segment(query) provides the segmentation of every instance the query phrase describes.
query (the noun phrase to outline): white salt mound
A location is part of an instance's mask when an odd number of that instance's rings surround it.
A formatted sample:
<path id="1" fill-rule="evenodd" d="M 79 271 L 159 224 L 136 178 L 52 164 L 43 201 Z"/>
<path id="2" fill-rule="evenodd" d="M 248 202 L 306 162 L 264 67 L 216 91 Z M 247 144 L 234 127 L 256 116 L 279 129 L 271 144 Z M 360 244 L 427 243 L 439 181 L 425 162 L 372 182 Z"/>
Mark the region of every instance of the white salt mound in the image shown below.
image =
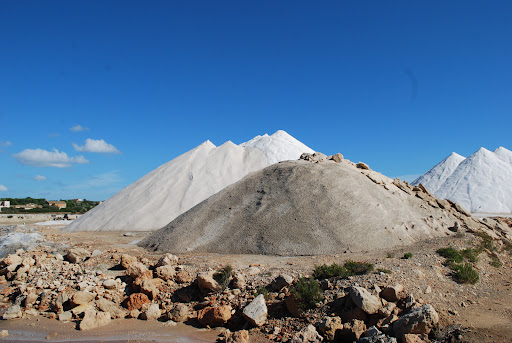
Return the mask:
<path id="1" fill-rule="evenodd" d="M 313 151 L 283 131 L 279 131 L 272 135 L 259 136 L 239 146 L 229 141 L 218 147 L 208 141 L 152 171 L 68 225 L 63 231 L 150 231 L 159 229 L 189 209 L 250 173 L 270 165 L 269 159 L 272 161 L 276 160 L 297 159 L 302 152 Z"/>
<path id="2" fill-rule="evenodd" d="M 500 146 L 495 152 L 482 148 L 467 158 L 459 162 L 462 156 L 453 154 L 434 167 L 411 184 L 415 185 L 420 183 L 441 199 L 448 199 L 459 204 L 472 213 L 512 213 L 512 152 Z"/>
<path id="3" fill-rule="evenodd" d="M 300 160 L 283 162 L 250 174 L 186 212 L 160 230 L 155 232 L 139 244 L 145 248 L 161 252 L 165 251 L 175 253 L 198 252 L 240 254 L 299 255 L 336 254 L 346 250 L 359 251 L 383 249 L 410 244 L 417 241 L 451 234 L 450 229 L 458 219 L 447 211 L 440 209 L 433 198 L 430 204 L 416 196 L 410 187 L 407 192 L 397 187 L 391 179 L 370 170 L 360 170 L 350 161 L 313 163 Z M 427 193 L 422 197 L 431 197 Z"/>

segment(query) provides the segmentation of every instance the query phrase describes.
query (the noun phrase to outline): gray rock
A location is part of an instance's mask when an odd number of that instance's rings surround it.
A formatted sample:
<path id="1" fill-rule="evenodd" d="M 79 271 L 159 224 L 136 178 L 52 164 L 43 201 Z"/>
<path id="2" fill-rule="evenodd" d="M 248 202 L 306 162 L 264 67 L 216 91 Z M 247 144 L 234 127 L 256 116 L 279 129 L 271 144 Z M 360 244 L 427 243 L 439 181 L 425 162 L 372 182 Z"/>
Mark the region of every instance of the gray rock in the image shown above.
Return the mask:
<path id="1" fill-rule="evenodd" d="M 382 307 L 382 303 L 379 298 L 373 295 L 368 291 L 364 288 L 360 287 L 354 287 L 354 286 L 350 288 L 350 295 L 352 300 L 357 307 L 362 309 L 365 313 L 372 314 L 377 313 L 380 308 Z"/>
<path id="2" fill-rule="evenodd" d="M 401 299 L 403 292 L 404 288 L 401 284 L 397 284 L 393 286 L 389 286 L 383 289 L 380 293 L 380 297 L 381 297 L 386 300 L 391 302 L 395 302 Z"/>
<path id="3" fill-rule="evenodd" d="M 285 287 L 286 287 L 290 286 L 293 282 L 293 277 L 290 276 L 285 274 L 281 274 L 276 278 L 272 281 L 271 286 L 274 291 L 278 291 Z"/>
<path id="4" fill-rule="evenodd" d="M 344 327 L 341 317 L 334 317 L 325 317 L 318 325 L 318 329 L 322 334 L 326 340 L 330 341 L 334 341 L 338 332 L 339 333 Z"/>
<path id="5" fill-rule="evenodd" d="M 101 311 L 105 312 L 110 313 L 112 319 L 120 318 L 124 318 L 128 316 L 128 311 L 111 301 L 104 298 L 99 298 L 101 299 L 96 300 L 96 305 Z"/>
<path id="6" fill-rule="evenodd" d="M 173 321 L 176 322 L 183 322 L 187 320 L 191 317 L 191 312 L 190 307 L 182 303 L 176 303 L 170 311 L 169 311 L 168 315 L 168 319 Z"/>
<path id="7" fill-rule="evenodd" d="M 87 258 L 91 256 L 91 252 L 89 250 L 82 248 L 72 248 L 68 250 L 66 257 L 69 262 L 74 263 L 79 263 L 83 261 Z"/>
<path id="8" fill-rule="evenodd" d="M 103 326 L 108 324 L 111 320 L 110 314 L 103 312 L 98 312 L 94 309 L 90 309 L 85 312 L 84 317 L 79 325 L 79 330 L 87 330 Z"/>
<path id="9" fill-rule="evenodd" d="M 145 320 L 157 320 L 161 315 L 161 311 L 158 304 L 152 303 L 154 304 L 149 305 L 148 309 L 146 311 L 141 314 L 141 318 Z"/>
<path id="10" fill-rule="evenodd" d="M 439 321 L 439 317 L 437 313 L 431 304 L 426 304 L 422 306 L 413 310 L 393 323 L 393 328 L 396 337 L 401 338 L 403 335 L 411 333 L 414 334 L 427 334 L 436 326 Z"/>
<path id="11" fill-rule="evenodd" d="M 323 337 L 317 332 L 315 327 L 314 326 L 310 324 L 300 331 L 295 334 L 290 341 L 290 343 L 314 343 L 321 342 L 323 341 Z"/>
<path id="12" fill-rule="evenodd" d="M 58 314 L 58 320 L 63 322 L 67 322 L 72 321 L 73 315 L 71 311 L 66 311 Z"/>
<path id="13" fill-rule="evenodd" d="M 243 311 L 243 315 L 251 324 L 256 326 L 260 326 L 264 325 L 267 319 L 267 315 L 268 313 L 267 308 L 263 294 L 261 294 L 253 300 L 249 305 L 245 307 Z"/>
<path id="14" fill-rule="evenodd" d="M 104 281 L 103 282 L 103 287 L 107 289 L 116 289 L 117 287 L 117 282 L 113 279 L 108 279 Z"/>
<path id="15" fill-rule="evenodd" d="M 178 258 L 177 256 L 169 253 L 167 253 L 159 259 L 156 265 L 157 267 L 164 266 L 168 265 L 173 266 L 177 264 L 179 259 Z"/>
<path id="16" fill-rule="evenodd" d="M 22 311 L 19 305 L 13 305 L 9 307 L 4 314 L 3 317 L 4 320 L 8 320 L 12 319 L 21 318 L 23 314 L 22 315 Z"/>
<path id="17" fill-rule="evenodd" d="M 77 291 L 79 292 L 74 293 L 72 297 L 72 300 L 73 304 L 78 305 L 82 305 L 88 303 L 92 301 L 96 298 L 96 294 L 90 292 L 84 291 Z"/>

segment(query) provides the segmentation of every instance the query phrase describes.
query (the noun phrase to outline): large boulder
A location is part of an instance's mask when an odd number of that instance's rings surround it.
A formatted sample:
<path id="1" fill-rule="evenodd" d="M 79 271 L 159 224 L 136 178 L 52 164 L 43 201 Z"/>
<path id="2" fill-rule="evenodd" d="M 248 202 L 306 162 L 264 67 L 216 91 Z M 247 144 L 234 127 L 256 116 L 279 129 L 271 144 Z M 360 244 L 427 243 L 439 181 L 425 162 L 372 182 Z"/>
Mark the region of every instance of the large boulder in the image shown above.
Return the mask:
<path id="1" fill-rule="evenodd" d="M 350 296 L 352 300 L 357 307 L 361 309 L 368 314 L 372 314 L 377 313 L 382 306 L 381 300 L 377 297 L 373 295 L 367 290 L 365 288 L 352 286 L 350 289 Z"/>
<path id="2" fill-rule="evenodd" d="M 217 307 L 205 307 L 199 311 L 197 316 L 198 320 L 202 325 L 207 326 L 215 327 L 216 326 L 221 326 L 225 324 L 232 316 L 231 311 L 231 307 L 226 305 L 222 305 Z"/>
<path id="3" fill-rule="evenodd" d="M 404 288 L 401 284 L 397 284 L 393 286 L 389 286 L 383 289 L 380 293 L 380 297 L 386 300 L 391 302 L 395 302 L 401 299 L 403 295 L 403 292 Z"/>
<path id="4" fill-rule="evenodd" d="M 82 320 L 79 325 L 79 330 L 87 330 L 103 326 L 108 324 L 111 320 L 110 314 L 105 312 L 98 312 L 95 310 L 91 309 L 86 311 Z"/>
<path id="5" fill-rule="evenodd" d="M 319 330 L 322 334 L 325 339 L 329 341 L 334 341 L 336 336 L 344 327 L 342 320 L 340 317 L 334 316 L 336 317 L 326 317 L 318 324 L 318 328 Z"/>
<path id="6" fill-rule="evenodd" d="M 209 292 L 213 291 L 214 292 L 218 292 L 222 290 L 222 288 L 214 278 L 215 271 L 210 271 L 208 272 L 199 273 L 197 277 L 197 281 L 198 285 L 201 290 Z"/>
<path id="7" fill-rule="evenodd" d="M 141 318 L 145 320 L 155 320 L 159 319 L 161 315 L 161 311 L 158 304 L 154 303 L 148 307 L 148 309 L 141 314 Z"/>
<path id="8" fill-rule="evenodd" d="M 91 256 L 92 253 L 88 250 L 83 248 L 72 248 L 70 249 L 69 249 L 66 255 L 66 258 L 69 262 L 74 263 L 79 263 L 83 261 L 87 258 Z"/>
<path id="9" fill-rule="evenodd" d="M 245 307 L 243 311 L 243 315 L 249 323 L 255 326 L 260 326 L 264 325 L 267 319 L 268 310 L 265 301 L 264 295 L 261 294 L 255 298 L 249 305 Z"/>
<path id="10" fill-rule="evenodd" d="M 74 293 L 72 297 L 72 303 L 76 305 L 81 305 L 86 304 L 92 301 L 96 298 L 96 294 L 86 291 L 79 291 L 75 293 Z"/>
<path id="11" fill-rule="evenodd" d="M 6 320 L 18 318 L 21 318 L 23 314 L 21 309 L 19 305 L 13 305 L 9 307 L 3 315 L 3 319 Z"/>
<path id="12" fill-rule="evenodd" d="M 133 262 L 128 266 L 126 274 L 135 279 L 141 278 L 139 279 L 148 279 L 152 278 L 153 274 L 145 265 L 139 262 Z"/>
<path id="13" fill-rule="evenodd" d="M 169 319 L 175 322 L 183 322 L 187 320 L 191 317 L 191 311 L 190 307 L 182 303 L 176 303 L 170 311 L 169 311 L 168 315 L 168 319 Z"/>
<path id="14" fill-rule="evenodd" d="M 290 341 L 290 343 L 314 343 L 321 342 L 323 341 L 323 337 L 318 333 L 314 326 L 310 324 L 294 335 Z"/>
<path id="15" fill-rule="evenodd" d="M 437 325 L 439 321 L 439 317 L 437 313 L 431 304 L 426 304 L 422 306 L 415 309 L 403 316 L 399 319 L 393 324 L 393 329 L 396 337 L 400 338 L 406 334 L 427 334 Z"/>
<path id="16" fill-rule="evenodd" d="M 146 294 L 140 293 L 132 293 L 125 302 L 125 307 L 130 311 L 137 309 L 135 310 L 140 310 L 144 304 L 149 303 L 150 303 L 150 301 Z"/>
<path id="17" fill-rule="evenodd" d="M 120 306 L 111 301 L 104 298 L 99 298 L 101 299 L 96 300 L 96 305 L 101 311 L 109 313 L 113 319 L 120 318 L 124 318 L 128 315 L 128 311 L 127 311 Z"/>

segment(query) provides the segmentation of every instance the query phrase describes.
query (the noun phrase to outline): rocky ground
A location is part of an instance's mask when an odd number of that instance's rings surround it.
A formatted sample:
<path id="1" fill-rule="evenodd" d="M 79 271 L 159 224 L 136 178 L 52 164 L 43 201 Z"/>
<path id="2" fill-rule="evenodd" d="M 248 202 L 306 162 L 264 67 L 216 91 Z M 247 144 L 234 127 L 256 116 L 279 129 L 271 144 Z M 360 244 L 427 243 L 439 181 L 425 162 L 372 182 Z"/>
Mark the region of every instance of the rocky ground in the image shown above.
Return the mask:
<path id="1" fill-rule="evenodd" d="M 51 244 L 42 244 L 35 248 L 15 251 L 1 262 L 0 281 L 0 330 L 4 329 L 5 340 L 14 339 L 21 328 L 33 329 L 41 335 L 41 341 L 66 337 L 83 338 L 82 332 L 101 333 L 101 340 L 114 340 L 120 328 L 151 328 L 154 335 L 139 340 L 181 341 L 168 335 L 179 331 L 191 341 L 264 342 L 271 341 L 294 342 L 336 341 L 345 342 L 512 342 L 512 275 L 508 241 L 460 229 L 456 236 L 436 239 L 391 251 L 374 251 L 365 253 L 303 257 L 280 257 L 256 255 L 152 255 L 134 245 L 145 233 L 128 234 L 116 233 L 63 233 L 53 228 L 44 228 L 40 231 Z M 448 245 L 460 250 L 468 248 L 481 251 L 476 262 L 471 262 L 480 277 L 476 285 L 460 283 L 444 258 L 435 251 Z M 374 268 L 361 275 L 327 278 L 318 277 L 318 283 L 302 278 L 311 276 L 316 266 L 336 264 L 342 265 L 348 260 L 366 262 Z M 321 297 L 312 302 L 312 309 L 301 309 L 300 297 L 316 285 L 320 286 Z M 511 225 L 510 220 L 503 220 L 502 224 Z M 306 292 L 297 291 L 301 284 Z"/>

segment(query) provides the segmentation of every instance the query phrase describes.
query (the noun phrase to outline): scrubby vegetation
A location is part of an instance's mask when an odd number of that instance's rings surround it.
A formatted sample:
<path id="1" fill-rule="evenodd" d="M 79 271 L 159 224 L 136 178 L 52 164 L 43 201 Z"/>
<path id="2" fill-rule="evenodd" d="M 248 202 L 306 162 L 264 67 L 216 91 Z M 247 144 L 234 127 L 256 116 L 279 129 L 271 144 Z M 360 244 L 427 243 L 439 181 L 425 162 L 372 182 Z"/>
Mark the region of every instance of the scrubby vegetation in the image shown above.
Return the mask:
<path id="1" fill-rule="evenodd" d="M 304 311 L 310 309 L 315 308 L 316 304 L 322 300 L 323 300 L 323 293 L 319 285 L 319 282 L 312 277 L 309 278 L 301 277 L 294 286 L 291 287 L 290 291 L 298 302 L 299 307 Z"/>
<path id="2" fill-rule="evenodd" d="M 461 264 L 453 263 L 452 262 L 451 267 L 454 272 L 457 279 L 460 283 L 467 283 L 474 284 L 478 282 L 479 280 L 479 276 L 478 272 L 474 269 L 471 263 L 467 263 Z"/>
<path id="3" fill-rule="evenodd" d="M 403 259 L 409 259 L 413 257 L 413 254 L 410 252 L 408 252 L 403 255 Z"/>
<path id="4" fill-rule="evenodd" d="M 357 275 L 362 275 L 371 272 L 374 268 L 373 264 L 349 260 L 345 262 L 343 266 L 333 263 L 330 266 L 325 264 L 315 267 L 313 274 L 314 279 L 326 279 L 335 277 L 342 278 L 346 278 L 350 276 Z"/>
<path id="5" fill-rule="evenodd" d="M 459 251 L 452 247 L 449 247 L 445 248 L 441 248 L 437 250 L 437 253 L 441 256 L 445 258 L 447 263 L 451 263 L 453 262 L 460 263 L 462 262 L 464 258 Z"/>
<path id="6" fill-rule="evenodd" d="M 218 270 L 217 271 L 213 276 L 213 277 L 222 288 L 222 289 L 226 289 L 230 282 L 232 277 L 233 271 L 233 269 L 231 265 L 226 265 L 226 266 Z"/>
<path id="7" fill-rule="evenodd" d="M 480 250 L 474 250 L 471 248 L 469 248 L 459 251 L 453 247 L 447 247 L 445 248 L 441 248 L 437 250 L 438 254 L 446 259 L 446 263 L 453 271 L 457 281 L 461 283 L 467 283 L 474 284 L 479 281 L 479 276 L 478 272 L 474 269 L 472 263 L 477 262 Z M 462 263 L 465 259 L 470 262 Z"/>

